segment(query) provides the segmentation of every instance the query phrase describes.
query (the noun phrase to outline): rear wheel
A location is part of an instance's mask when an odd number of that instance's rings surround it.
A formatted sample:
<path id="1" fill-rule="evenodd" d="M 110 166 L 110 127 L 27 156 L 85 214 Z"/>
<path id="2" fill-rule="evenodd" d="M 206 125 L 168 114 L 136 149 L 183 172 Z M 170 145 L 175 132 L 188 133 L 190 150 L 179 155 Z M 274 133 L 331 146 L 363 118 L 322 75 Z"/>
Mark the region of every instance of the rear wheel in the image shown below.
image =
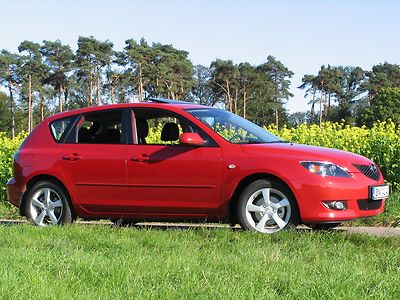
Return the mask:
<path id="1" fill-rule="evenodd" d="M 72 222 L 72 215 L 68 200 L 69 200 L 68 195 L 64 188 L 55 183 L 48 181 L 40 181 L 33 186 L 29 191 L 26 197 L 25 208 L 26 217 L 31 220 L 35 224 L 39 226 L 48 226 L 64 224 L 68 224 Z"/>
<path id="2" fill-rule="evenodd" d="M 339 223 L 321 223 L 311 224 L 307 224 L 307 226 L 314 230 L 328 230 L 332 229 L 341 225 L 340 221 Z"/>
<path id="3" fill-rule="evenodd" d="M 294 197 L 289 189 L 280 182 L 271 180 L 257 180 L 246 187 L 240 196 L 237 208 L 237 213 L 241 227 L 247 230 L 253 230 L 265 233 L 274 233 L 286 228 L 298 226 L 299 220 L 299 211 Z"/>

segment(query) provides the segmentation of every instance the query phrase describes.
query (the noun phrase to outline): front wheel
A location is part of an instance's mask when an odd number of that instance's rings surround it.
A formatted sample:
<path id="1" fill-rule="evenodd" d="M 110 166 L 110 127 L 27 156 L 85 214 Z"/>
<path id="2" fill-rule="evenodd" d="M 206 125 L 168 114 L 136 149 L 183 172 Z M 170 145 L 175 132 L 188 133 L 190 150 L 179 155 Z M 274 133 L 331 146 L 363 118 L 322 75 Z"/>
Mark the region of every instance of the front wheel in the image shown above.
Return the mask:
<path id="1" fill-rule="evenodd" d="M 68 224 L 72 222 L 72 215 L 68 200 L 68 195 L 64 188 L 60 187 L 58 184 L 48 181 L 40 181 L 33 186 L 29 191 L 26 197 L 25 207 L 26 211 L 26 216 L 35 224 L 39 226 L 48 226 L 64 224 Z"/>
<path id="2" fill-rule="evenodd" d="M 290 190 L 280 182 L 271 180 L 257 180 L 246 187 L 240 196 L 237 208 L 237 213 L 239 218 L 239 222 L 242 228 L 248 230 L 254 230 L 263 233 L 274 233 L 286 228 L 298 226 L 299 220 L 299 210 L 295 199 Z"/>

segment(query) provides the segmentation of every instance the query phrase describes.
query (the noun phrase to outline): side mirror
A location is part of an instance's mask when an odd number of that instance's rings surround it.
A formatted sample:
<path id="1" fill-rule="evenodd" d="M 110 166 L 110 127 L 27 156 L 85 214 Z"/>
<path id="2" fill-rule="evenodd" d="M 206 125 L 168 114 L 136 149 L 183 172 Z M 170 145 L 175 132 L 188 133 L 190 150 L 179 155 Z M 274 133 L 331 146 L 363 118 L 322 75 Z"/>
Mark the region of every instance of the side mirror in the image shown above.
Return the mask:
<path id="1" fill-rule="evenodd" d="M 202 137 L 197 133 L 182 133 L 180 136 L 180 143 L 183 144 L 197 146 L 202 146 L 204 143 L 204 141 Z"/>

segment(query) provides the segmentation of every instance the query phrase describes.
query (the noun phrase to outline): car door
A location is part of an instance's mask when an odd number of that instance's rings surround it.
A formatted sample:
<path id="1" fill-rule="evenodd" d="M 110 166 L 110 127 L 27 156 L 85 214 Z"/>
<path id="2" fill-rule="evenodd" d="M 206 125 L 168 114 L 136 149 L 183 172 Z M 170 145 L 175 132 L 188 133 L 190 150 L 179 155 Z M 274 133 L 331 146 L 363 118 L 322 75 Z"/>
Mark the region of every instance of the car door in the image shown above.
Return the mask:
<path id="1" fill-rule="evenodd" d="M 212 140 L 207 145 L 200 147 L 180 145 L 177 141 L 167 140 L 162 141 L 159 136 L 163 134 L 164 126 L 171 127 L 174 121 L 179 123 L 179 131 L 193 130 L 193 126 L 188 125 L 184 119 L 165 110 L 149 109 L 137 109 L 134 114 L 135 118 L 134 124 L 136 129 L 136 143 L 128 146 L 127 179 L 132 212 L 149 216 L 178 216 L 190 215 L 190 217 L 211 215 L 217 211 L 220 202 L 221 184 L 221 150 Z"/>
<path id="2" fill-rule="evenodd" d="M 129 198 L 126 183 L 126 167 L 127 143 L 124 124 L 126 123 L 124 110 L 103 110 L 98 112 L 82 115 L 69 136 L 67 141 L 61 145 L 59 150 L 61 169 L 66 179 L 73 188 L 73 194 L 81 207 L 85 210 L 91 212 L 124 212 L 129 205 Z"/>

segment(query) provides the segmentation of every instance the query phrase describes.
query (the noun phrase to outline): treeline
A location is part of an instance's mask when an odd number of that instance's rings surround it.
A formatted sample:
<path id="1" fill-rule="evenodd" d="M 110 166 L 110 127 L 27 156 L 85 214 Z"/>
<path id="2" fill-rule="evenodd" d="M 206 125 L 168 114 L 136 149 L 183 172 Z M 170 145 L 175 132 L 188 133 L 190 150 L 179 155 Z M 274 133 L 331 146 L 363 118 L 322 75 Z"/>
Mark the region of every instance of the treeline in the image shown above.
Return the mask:
<path id="1" fill-rule="evenodd" d="M 126 40 L 123 51 L 114 51 L 112 41 L 100 41 L 92 37 L 79 37 L 77 50 L 74 52 L 69 45 L 62 44 L 59 40 L 41 42 L 23 41 L 18 48 L 18 53 L 12 53 L 3 49 L 0 54 L 0 83 L 2 87 L 0 94 L 0 131 L 7 131 L 12 136 L 23 130 L 30 132 L 35 125 L 47 116 L 56 112 L 94 105 L 140 101 L 148 97 L 163 97 L 186 100 L 202 104 L 219 106 L 243 116 L 261 125 L 274 123 L 277 128 L 282 124 L 296 125 L 304 122 L 315 123 L 327 120 L 336 121 L 343 119 L 348 123 L 371 124 L 377 119 L 396 118 L 400 105 L 400 69 L 398 65 L 386 63 L 375 66 L 371 71 L 365 71 L 358 67 L 323 66 L 317 75 L 304 75 L 301 88 L 305 90 L 305 97 L 309 98 L 311 108 L 309 112 L 289 115 L 283 106 L 292 95 L 289 91 L 293 74 L 284 64 L 272 56 L 268 56 L 265 62 L 259 65 L 252 65 L 246 62 L 236 64 L 229 60 L 214 60 L 209 66 L 193 65 L 188 57 L 189 53 L 171 46 L 158 43 L 149 44 L 143 39 L 136 41 L 132 39 Z M 380 115 L 376 114 L 378 107 Z"/>
<path id="2" fill-rule="evenodd" d="M 381 121 L 391 118 L 394 122 L 398 123 L 400 119 L 400 65 L 385 63 L 373 66 L 371 71 L 366 71 L 359 67 L 347 66 L 322 66 L 317 75 L 304 75 L 302 79 L 303 84 L 298 88 L 305 89 L 305 96 L 310 100 L 311 110 L 304 115 L 299 115 L 300 119 L 306 120 L 311 123 L 320 123 L 324 120 L 331 121 L 336 121 L 345 120 L 347 124 L 367 125 L 369 128 L 375 121 Z"/>

